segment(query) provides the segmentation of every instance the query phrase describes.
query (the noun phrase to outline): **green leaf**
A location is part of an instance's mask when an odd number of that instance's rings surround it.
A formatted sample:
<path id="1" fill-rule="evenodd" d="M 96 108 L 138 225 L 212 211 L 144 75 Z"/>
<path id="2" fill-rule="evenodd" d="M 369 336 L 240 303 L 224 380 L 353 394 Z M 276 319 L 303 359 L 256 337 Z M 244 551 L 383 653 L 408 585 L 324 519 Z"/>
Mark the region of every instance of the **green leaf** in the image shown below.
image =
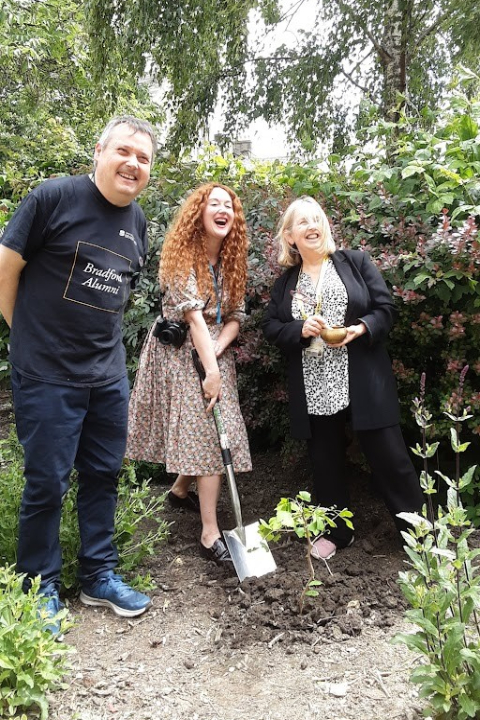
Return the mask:
<path id="1" fill-rule="evenodd" d="M 279 511 L 277 514 L 279 522 L 280 522 L 282 527 L 292 528 L 296 525 L 293 517 L 291 513 L 287 511 Z"/>
<path id="2" fill-rule="evenodd" d="M 461 662 L 461 656 L 460 652 L 463 646 L 465 628 L 462 623 L 457 623 L 450 626 L 448 631 L 448 635 L 444 644 L 442 653 L 445 666 L 448 673 L 453 677 L 456 673 L 459 662 Z"/>
<path id="3" fill-rule="evenodd" d="M 445 283 L 450 290 L 453 290 L 455 286 L 455 283 L 445 277 L 444 276 L 441 280 Z"/>
<path id="4" fill-rule="evenodd" d="M 425 455 L 426 459 L 433 457 L 436 453 L 440 444 L 440 442 L 433 442 L 435 443 L 427 444 Z"/>
<path id="5" fill-rule="evenodd" d="M 429 273 L 424 272 L 420 272 L 413 280 L 413 284 L 417 287 L 421 285 L 426 281 L 430 280 L 431 277 Z"/>
<path id="6" fill-rule="evenodd" d="M 425 169 L 421 166 L 412 164 L 402 169 L 401 175 L 403 179 L 405 179 L 417 174 L 423 174 Z"/>
<path id="7" fill-rule="evenodd" d="M 392 638 L 391 642 L 394 644 L 405 644 L 409 649 L 414 651 L 418 651 L 425 654 L 428 652 L 427 645 L 425 638 L 419 633 L 398 633 Z"/>
<path id="8" fill-rule="evenodd" d="M 425 528 L 429 530 L 433 529 L 432 523 L 424 517 L 417 513 L 413 513 L 403 512 L 397 514 L 397 518 L 398 517 L 411 525 L 416 528 L 419 527 Z"/>
<path id="9" fill-rule="evenodd" d="M 25 673 L 18 673 L 17 676 L 17 682 L 19 685 L 22 683 L 33 689 L 35 686 L 34 680 L 29 674 Z M 50 679 L 55 679 L 55 677 L 54 677 Z M 45 678 L 45 673 L 44 676 Z"/>
<path id="10" fill-rule="evenodd" d="M 457 129 L 459 137 L 463 141 L 476 139 L 476 138 L 479 133 L 479 128 L 478 124 L 474 121 L 472 117 L 468 115 L 464 115 L 457 123 Z"/>
<path id="11" fill-rule="evenodd" d="M 438 470 L 434 470 L 435 474 L 439 476 L 448 486 L 449 487 L 456 489 L 454 481 L 440 471 Z"/>
<path id="12" fill-rule="evenodd" d="M 461 708 L 464 712 L 468 718 L 477 718 L 480 710 L 480 704 L 479 699 L 475 700 L 469 697 L 464 692 L 460 692 L 458 696 L 458 702 Z"/>
<path id="13" fill-rule="evenodd" d="M 15 666 L 5 655 L 1 654 L 0 655 L 0 667 L 6 669 L 11 670 L 15 670 Z"/>
<path id="14" fill-rule="evenodd" d="M 461 648 L 460 653 L 461 657 L 466 661 L 474 668 L 477 673 L 480 673 L 480 655 L 477 648 L 475 650 L 468 648 Z"/>
<path id="15" fill-rule="evenodd" d="M 464 490 L 468 487 L 473 483 L 474 477 L 477 467 L 478 466 L 474 465 L 469 468 L 459 480 L 459 490 Z"/>
<path id="16" fill-rule="evenodd" d="M 430 552 L 434 555 L 436 555 L 447 558 L 450 561 L 454 561 L 456 556 L 454 551 L 446 548 L 433 547 Z"/>
<path id="17" fill-rule="evenodd" d="M 429 202 L 426 207 L 427 211 L 435 215 L 438 215 L 442 210 L 444 206 L 443 202 L 440 200 L 436 199 Z"/>

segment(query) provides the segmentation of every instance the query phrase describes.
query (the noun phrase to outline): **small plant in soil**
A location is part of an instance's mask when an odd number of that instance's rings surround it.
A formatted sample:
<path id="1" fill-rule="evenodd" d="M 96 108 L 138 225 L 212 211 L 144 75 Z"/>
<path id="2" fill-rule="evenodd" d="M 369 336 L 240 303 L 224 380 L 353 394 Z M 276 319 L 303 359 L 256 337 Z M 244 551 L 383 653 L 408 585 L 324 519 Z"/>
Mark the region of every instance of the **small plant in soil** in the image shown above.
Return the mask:
<path id="1" fill-rule="evenodd" d="M 260 534 L 268 541 L 277 542 L 284 533 L 293 533 L 299 538 L 305 540 L 305 559 L 308 571 L 308 579 L 302 590 L 299 605 L 299 610 L 301 615 L 307 597 L 318 597 L 318 588 L 322 582 L 316 578 L 311 556 L 311 551 L 316 538 L 329 532 L 330 528 L 336 527 L 336 520 L 340 519 L 344 521 L 350 529 L 354 529 L 351 521 L 352 513 L 346 509 L 339 511 L 332 508 L 329 509 L 311 504 L 311 495 L 306 491 L 301 491 L 294 498 L 281 498 L 276 508 L 276 514 L 267 521 L 260 519 L 259 530 Z"/>
<path id="2" fill-rule="evenodd" d="M 422 515 L 407 513 L 399 514 L 414 527 L 403 535 L 411 569 L 400 574 L 399 581 L 403 593 L 412 608 L 405 615 L 418 629 L 413 633 L 398 633 L 393 641 L 406 644 L 409 648 L 423 654 L 425 661 L 412 671 L 411 680 L 420 685 L 420 696 L 429 700 L 424 713 L 438 720 L 463 720 L 480 717 L 480 579 L 478 561 L 479 549 L 470 549 L 471 537 L 474 532 L 466 510 L 462 505 L 461 496 L 474 482 L 476 466 L 471 467 L 462 475 L 460 471 L 460 457 L 470 443 L 460 443 L 461 424 L 469 419 L 468 409 L 461 411 L 458 402 L 456 408 L 449 408 L 445 414 L 453 424 L 451 431 L 451 445 L 456 458 L 455 478 L 450 478 L 437 470 L 436 474 L 447 486 L 446 507 L 439 507 L 434 513 L 432 496 L 435 492 L 435 478 L 429 473 L 428 460 L 435 455 L 439 443 L 427 442 L 427 432 L 431 425 L 431 415 L 425 407 L 425 376 L 422 375 L 420 398 L 414 401 L 414 414 L 422 433 L 422 441 L 413 451 L 423 459 L 424 468 L 421 474 L 421 483 L 428 500 Z M 461 374 L 457 398 L 461 399 L 466 367 Z"/>

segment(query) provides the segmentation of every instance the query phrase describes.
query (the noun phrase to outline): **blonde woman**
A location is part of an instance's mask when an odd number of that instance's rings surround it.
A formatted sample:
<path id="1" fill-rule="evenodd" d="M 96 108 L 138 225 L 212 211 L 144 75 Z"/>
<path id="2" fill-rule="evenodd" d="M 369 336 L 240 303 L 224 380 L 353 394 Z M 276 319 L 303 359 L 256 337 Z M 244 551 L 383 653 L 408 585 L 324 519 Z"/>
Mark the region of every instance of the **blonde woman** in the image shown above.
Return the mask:
<path id="1" fill-rule="evenodd" d="M 292 436 L 306 440 L 311 462 L 316 500 L 325 507 L 348 508 L 350 501 L 345 475 L 346 444 L 345 425 L 350 420 L 376 479 L 385 502 L 399 529 L 405 529 L 396 514 L 402 511 L 418 511 L 422 507 L 423 497 L 417 476 L 406 448 L 399 425 L 399 407 L 395 381 L 385 343 L 395 315 L 394 303 L 380 273 L 364 251 L 336 250 L 327 217 L 318 203 L 310 197 L 302 197 L 291 204 L 283 215 L 279 230 L 279 262 L 288 269 L 275 283 L 263 324 L 264 335 L 286 355 L 288 364 L 289 404 Z M 340 520 L 338 526 L 314 542 L 312 556 L 328 561 L 340 548 L 348 546 L 353 540 L 352 531 Z M 332 331 L 336 325 L 343 328 L 336 339 Z M 328 336 L 323 341 L 320 333 Z"/>
<path id="2" fill-rule="evenodd" d="M 213 405 L 221 397 L 222 413 L 230 443 L 235 470 L 241 473 L 252 469 L 246 429 L 239 406 L 234 359 L 231 345 L 237 337 L 244 314 L 244 302 L 247 272 L 247 240 L 245 219 L 239 198 L 230 188 L 211 182 L 196 189 L 183 204 L 166 236 L 161 255 L 159 275 L 164 318 L 179 324 L 180 330 L 172 335 L 152 328 L 143 347 L 130 406 L 127 457 L 165 464 L 167 472 L 178 474 L 168 497 L 174 506 L 200 511 L 202 524 L 200 543 L 201 556 L 219 563 L 231 561 L 217 522 L 217 507 L 223 471 L 222 457 L 212 412 Z M 193 365 L 191 353 L 193 346 L 197 350 L 206 372 L 202 386 Z M 189 487 L 196 479 L 198 496 Z M 182 323 L 187 331 L 184 342 L 177 346 L 182 341 Z"/>

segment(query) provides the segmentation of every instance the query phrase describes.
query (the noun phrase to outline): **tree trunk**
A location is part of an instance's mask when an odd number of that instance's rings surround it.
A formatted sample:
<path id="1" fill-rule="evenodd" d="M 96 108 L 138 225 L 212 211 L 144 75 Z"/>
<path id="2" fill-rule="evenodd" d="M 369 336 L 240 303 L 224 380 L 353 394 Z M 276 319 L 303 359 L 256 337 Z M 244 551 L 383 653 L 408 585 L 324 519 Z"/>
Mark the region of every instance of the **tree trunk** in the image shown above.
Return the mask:
<path id="1" fill-rule="evenodd" d="M 380 53 L 380 60 L 383 70 L 383 114 L 385 119 L 394 122 L 398 121 L 401 109 L 406 101 L 399 96 L 405 96 L 406 86 L 406 43 L 407 29 L 410 16 L 410 0 L 389 0 L 385 14 L 385 23 L 384 32 L 381 44 L 383 52 Z"/>

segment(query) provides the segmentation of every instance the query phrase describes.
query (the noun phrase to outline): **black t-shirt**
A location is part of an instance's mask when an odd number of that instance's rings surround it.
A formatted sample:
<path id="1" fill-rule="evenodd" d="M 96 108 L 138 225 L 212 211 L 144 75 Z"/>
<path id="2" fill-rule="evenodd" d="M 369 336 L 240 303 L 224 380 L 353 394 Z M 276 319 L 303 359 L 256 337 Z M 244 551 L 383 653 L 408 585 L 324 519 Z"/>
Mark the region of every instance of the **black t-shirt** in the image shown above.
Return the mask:
<path id="1" fill-rule="evenodd" d="M 15 369 L 26 377 L 51 383 L 93 387 L 107 384 L 125 376 L 125 351 L 122 341 L 122 324 L 123 312 L 135 277 L 143 265 L 147 249 L 146 220 L 140 207 L 134 202 L 125 207 L 117 207 L 108 202 L 87 175 L 48 180 L 32 191 L 22 202 L 10 221 L 1 240 L 2 244 L 19 253 L 27 263 L 21 275 L 12 323 L 10 360 Z"/>

